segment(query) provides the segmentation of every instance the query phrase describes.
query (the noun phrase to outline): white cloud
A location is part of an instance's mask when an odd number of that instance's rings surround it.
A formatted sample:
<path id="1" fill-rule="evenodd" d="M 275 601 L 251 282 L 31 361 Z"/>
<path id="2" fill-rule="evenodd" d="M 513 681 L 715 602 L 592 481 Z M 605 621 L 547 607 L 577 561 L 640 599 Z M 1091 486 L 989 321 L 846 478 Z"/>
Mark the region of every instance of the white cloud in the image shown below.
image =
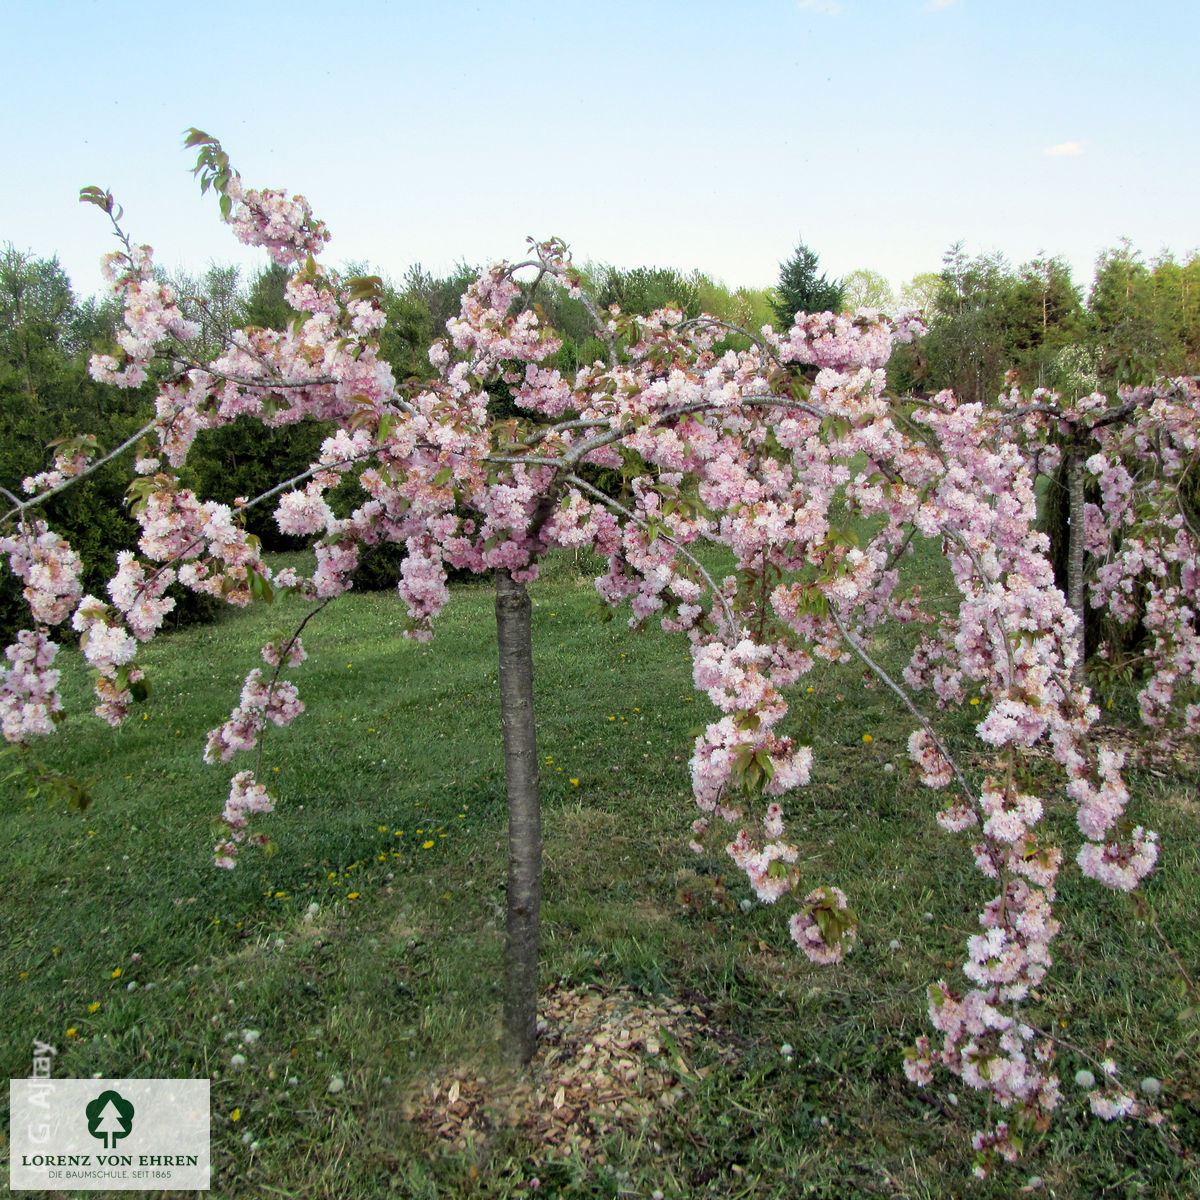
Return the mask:
<path id="1" fill-rule="evenodd" d="M 798 8 L 802 10 L 808 9 L 826 15 L 833 16 L 838 15 L 844 10 L 840 0 L 798 0 Z"/>
<path id="2" fill-rule="evenodd" d="M 1045 156 L 1078 156 L 1084 153 L 1084 144 L 1076 141 L 1069 141 L 1045 148 L 1043 152 Z"/>

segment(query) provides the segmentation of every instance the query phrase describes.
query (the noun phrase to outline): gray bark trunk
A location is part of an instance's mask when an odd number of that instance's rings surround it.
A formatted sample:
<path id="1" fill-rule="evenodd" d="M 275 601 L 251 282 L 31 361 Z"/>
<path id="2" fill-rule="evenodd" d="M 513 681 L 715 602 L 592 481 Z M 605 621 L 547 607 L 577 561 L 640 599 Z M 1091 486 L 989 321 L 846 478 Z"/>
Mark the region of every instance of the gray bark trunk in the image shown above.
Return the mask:
<path id="1" fill-rule="evenodd" d="M 507 933 L 503 1025 L 503 1055 L 511 1063 L 522 1066 L 533 1058 L 537 1037 L 538 957 L 542 844 L 536 732 L 533 701 L 531 603 L 524 584 L 514 581 L 507 571 L 497 569 L 495 606 L 499 657 L 498 683 L 500 692 L 509 824 L 509 860 L 507 902 Z"/>
<path id="2" fill-rule="evenodd" d="M 1081 445 L 1073 444 L 1069 452 L 1068 475 L 1069 526 L 1067 572 L 1067 603 L 1078 618 L 1077 644 L 1078 657 L 1072 676 L 1072 682 L 1081 686 L 1084 677 L 1085 631 L 1086 612 L 1084 576 L 1085 524 L 1085 478 L 1083 453 Z"/>

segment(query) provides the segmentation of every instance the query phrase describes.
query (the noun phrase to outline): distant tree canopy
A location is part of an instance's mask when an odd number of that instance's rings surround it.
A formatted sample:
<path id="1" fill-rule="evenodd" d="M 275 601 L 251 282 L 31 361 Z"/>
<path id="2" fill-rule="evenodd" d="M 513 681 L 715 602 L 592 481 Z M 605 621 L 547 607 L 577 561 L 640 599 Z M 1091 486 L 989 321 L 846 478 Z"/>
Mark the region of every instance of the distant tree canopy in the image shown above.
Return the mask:
<path id="1" fill-rule="evenodd" d="M 1200 373 L 1200 254 L 1193 252 L 1181 262 L 1167 252 L 1147 264 L 1127 240 L 1099 255 L 1087 303 L 1063 258 L 1044 255 L 1015 268 L 999 253 L 969 258 L 958 243 L 946 253 L 934 298 L 929 332 L 918 349 L 925 367 L 921 386 L 929 390 L 947 387 L 969 400 L 990 401 L 1000 392 L 1006 371 L 1015 370 L 1025 384 L 1077 395 L 1126 383 L 1150 383 L 1156 376 Z"/>
<path id="2" fill-rule="evenodd" d="M 1009 369 L 1018 369 L 1030 384 L 1056 385 L 1060 351 L 1077 343 L 1082 331 L 1084 312 L 1080 291 L 1071 280 L 1070 268 L 1062 259 L 1043 256 L 1014 269 L 1002 255 L 983 255 L 970 260 L 958 243 L 945 254 L 930 329 L 923 344 L 931 386 L 951 388 L 967 401 L 994 400 Z"/>
<path id="3" fill-rule="evenodd" d="M 791 257 L 782 263 L 773 306 L 778 328 L 786 328 L 791 325 L 797 312 L 840 312 L 843 306 L 843 289 L 841 283 L 818 273 L 818 255 L 801 241 Z"/>
<path id="4" fill-rule="evenodd" d="M 1194 251 L 1181 263 L 1167 251 L 1147 264 L 1126 239 L 1099 256 L 1089 303 L 1092 330 L 1099 357 L 1099 369 L 1105 377 L 1118 377 L 1131 382 L 1149 381 L 1155 374 L 1200 374 L 1200 253 Z"/>
<path id="5" fill-rule="evenodd" d="M 866 268 L 860 268 L 848 274 L 842 281 L 842 300 L 844 307 L 852 311 L 862 308 L 872 308 L 887 312 L 894 310 L 897 306 L 894 292 L 888 280 L 879 272 Z"/>

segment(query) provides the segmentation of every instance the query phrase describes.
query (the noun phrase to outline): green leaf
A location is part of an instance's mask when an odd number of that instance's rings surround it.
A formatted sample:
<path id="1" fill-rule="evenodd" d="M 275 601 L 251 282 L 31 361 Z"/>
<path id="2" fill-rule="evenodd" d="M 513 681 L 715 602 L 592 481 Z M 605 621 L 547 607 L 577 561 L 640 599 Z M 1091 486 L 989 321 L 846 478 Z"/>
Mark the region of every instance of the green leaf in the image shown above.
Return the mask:
<path id="1" fill-rule="evenodd" d="M 81 188 L 79 195 L 80 202 L 93 204 L 106 213 L 112 215 L 114 207 L 114 201 L 111 193 L 95 186 Z"/>
<path id="2" fill-rule="evenodd" d="M 249 573 L 249 586 L 252 597 L 268 604 L 274 603 L 274 591 L 269 581 L 259 573 L 251 569 Z"/>

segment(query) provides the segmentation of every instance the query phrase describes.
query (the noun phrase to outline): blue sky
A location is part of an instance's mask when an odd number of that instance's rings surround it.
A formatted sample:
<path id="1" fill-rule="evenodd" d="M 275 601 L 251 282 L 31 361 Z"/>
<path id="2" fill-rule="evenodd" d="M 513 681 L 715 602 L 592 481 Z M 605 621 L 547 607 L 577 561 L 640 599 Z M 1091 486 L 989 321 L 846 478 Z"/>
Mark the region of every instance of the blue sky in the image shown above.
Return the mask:
<path id="1" fill-rule="evenodd" d="M 206 0 L 203 5 L 79 0 L 8 0 L 0 24 L 6 44 L 0 83 L 0 242 L 60 258 L 82 294 L 99 288 L 98 258 L 112 246 L 101 213 L 77 203 L 78 188 L 95 183 L 116 193 L 134 239 L 154 245 L 158 263 L 201 270 L 209 261 L 262 263 L 235 244 L 192 179 L 181 132 L 194 125 L 220 137 L 247 184 L 304 193 L 332 230 L 331 261 L 363 260 L 397 278 L 415 260 L 435 271 L 522 254 L 526 235 L 565 237 L 579 259 L 700 268 L 731 285 L 767 286 L 801 237 L 835 276 L 868 266 L 897 282 L 938 266 L 951 242 L 1025 261 L 1041 250 L 1064 256 L 1085 285 L 1098 253 L 1125 235 L 1149 258 L 1168 247 L 1179 256 L 1200 247 L 1200 100 L 1192 77 L 1200 33 L 1198 0 L 766 0 L 614 3 L 360 0 L 335 16 L 332 3 Z"/>

